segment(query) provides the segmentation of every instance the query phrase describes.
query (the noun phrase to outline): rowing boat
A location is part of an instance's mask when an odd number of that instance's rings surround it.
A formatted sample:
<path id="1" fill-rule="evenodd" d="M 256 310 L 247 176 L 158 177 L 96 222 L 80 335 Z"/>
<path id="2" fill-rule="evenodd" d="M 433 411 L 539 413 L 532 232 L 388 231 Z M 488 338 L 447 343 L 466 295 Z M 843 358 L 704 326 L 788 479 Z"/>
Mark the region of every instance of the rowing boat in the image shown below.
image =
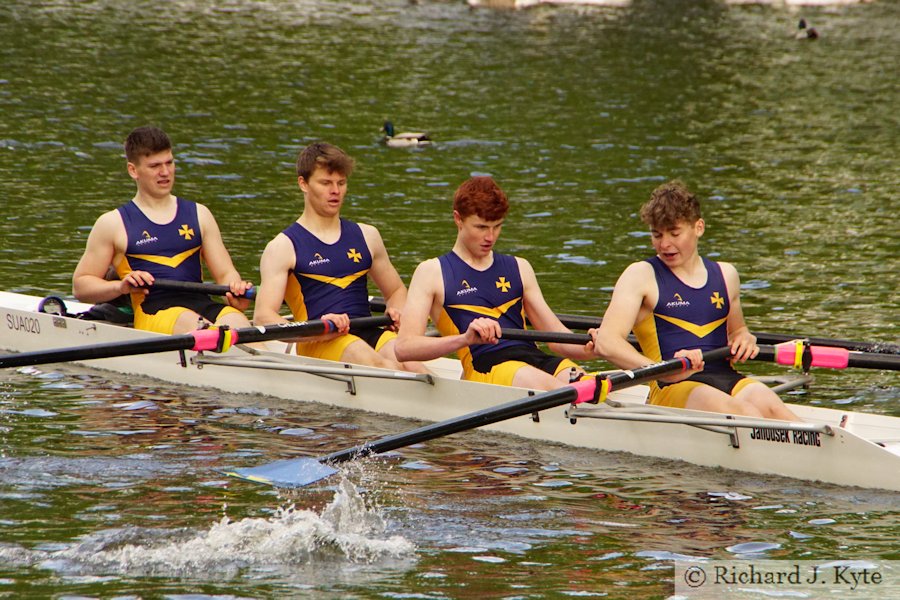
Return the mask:
<path id="1" fill-rule="evenodd" d="M 900 491 L 900 418 L 802 405 L 789 405 L 804 423 L 757 419 L 647 405 L 647 386 L 638 386 L 612 393 L 605 404 L 564 406 L 495 423 L 485 428 L 527 438 L 599 450 L 686 461 L 693 464 L 852 486 Z M 236 346 L 221 354 L 183 350 L 79 361 L 86 366 L 120 373 L 147 376 L 176 384 L 213 388 L 237 393 L 260 394 L 296 401 L 312 402 L 418 420 L 439 421 L 538 393 L 534 391 L 459 380 L 460 366 L 455 359 L 441 358 L 427 363 L 433 375 L 414 374 L 304 358 L 290 353 L 290 344 L 269 341 L 267 352 Z M 100 321 L 91 321 L 37 311 L 42 298 L 0 291 L 0 347 L 13 353 L 148 339 L 158 335 Z M 86 311 L 90 305 L 66 302 L 70 313 Z"/>

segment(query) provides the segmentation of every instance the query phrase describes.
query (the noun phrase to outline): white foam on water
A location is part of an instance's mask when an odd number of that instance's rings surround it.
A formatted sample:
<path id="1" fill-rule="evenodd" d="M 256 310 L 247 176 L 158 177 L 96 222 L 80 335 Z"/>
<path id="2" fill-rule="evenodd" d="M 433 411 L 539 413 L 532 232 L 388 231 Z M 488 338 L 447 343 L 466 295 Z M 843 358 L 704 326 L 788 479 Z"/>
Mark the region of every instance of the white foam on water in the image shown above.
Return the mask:
<path id="1" fill-rule="evenodd" d="M 79 542 L 64 549 L 46 553 L 40 561 L 42 567 L 64 572 L 170 574 L 213 572 L 235 575 L 245 570 L 270 572 L 319 561 L 348 562 L 353 564 L 415 559 L 415 545 L 401 536 L 384 537 L 386 526 L 380 515 L 369 508 L 352 483 L 344 479 L 338 486 L 333 499 L 319 514 L 310 510 L 299 510 L 291 506 L 279 508 L 268 518 L 250 517 L 234 521 L 226 517 L 204 531 L 139 528 L 106 530 L 85 536 Z"/>

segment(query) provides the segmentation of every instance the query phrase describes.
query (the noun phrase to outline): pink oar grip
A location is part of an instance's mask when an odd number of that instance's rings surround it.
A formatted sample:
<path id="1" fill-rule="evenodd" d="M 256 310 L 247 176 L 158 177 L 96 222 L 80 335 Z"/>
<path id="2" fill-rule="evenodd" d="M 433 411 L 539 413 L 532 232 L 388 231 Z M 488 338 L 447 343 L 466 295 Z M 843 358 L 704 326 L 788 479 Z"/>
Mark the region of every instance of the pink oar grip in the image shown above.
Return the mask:
<path id="1" fill-rule="evenodd" d="M 569 385 L 574 388 L 578 394 L 576 400 L 572 402 L 575 404 L 593 401 L 595 388 L 599 384 L 599 380 L 592 377 L 586 377 Z"/>
<path id="2" fill-rule="evenodd" d="M 221 332 L 217 329 L 203 329 L 201 330 L 196 330 L 190 333 L 195 338 L 195 343 L 192 350 L 197 351 L 206 351 L 215 350 L 218 345 L 219 337 Z M 234 343 L 236 343 L 236 335 L 235 337 Z"/>
<path id="3" fill-rule="evenodd" d="M 812 357 L 811 366 L 816 367 L 842 369 L 847 367 L 849 363 L 849 350 L 843 348 L 820 346 L 809 346 Z M 786 343 L 775 346 L 776 354 L 776 362 L 783 365 L 794 366 L 800 364 L 803 350 L 802 344 Z"/>
<path id="4" fill-rule="evenodd" d="M 812 356 L 812 366 L 827 368 L 843 369 L 848 367 L 850 354 L 849 350 L 842 348 L 819 346 L 811 346 Z"/>

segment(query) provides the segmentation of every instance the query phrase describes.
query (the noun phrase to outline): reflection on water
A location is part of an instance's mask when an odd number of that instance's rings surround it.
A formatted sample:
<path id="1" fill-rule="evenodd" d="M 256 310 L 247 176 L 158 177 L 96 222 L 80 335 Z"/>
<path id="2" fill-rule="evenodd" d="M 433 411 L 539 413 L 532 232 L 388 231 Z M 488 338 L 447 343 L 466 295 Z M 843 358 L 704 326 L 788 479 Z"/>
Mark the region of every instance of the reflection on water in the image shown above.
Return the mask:
<path id="1" fill-rule="evenodd" d="M 266 487 L 227 480 L 219 471 L 232 466 L 266 462 L 298 453 L 320 455 L 378 436 L 413 428 L 414 422 L 261 398 L 190 389 L 190 393 L 148 380 L 123 385 L 86 371 L 25 369 L 7 376 L 1 401 L 3 447 L 11 450 L 0 461 L 1 567 L 41 586 L 50 571 L 89 589 L 103 581 L 124 593 L 144 587 L 149 578 L 174 591 L 183 579 L 207 581 L 208 589 L 302 589 L 355 594 L 367 586 L 424 593 L 539 594 L 551 590 L 577 594 L 628 587 L 637 598 L 664 595 L 671 560 L 681 557 L 725 558 L 748 553 L 774 559 L 812 556 L 891 557 L 896 526 L 895 494 L 829 486 L 695 467 L 658 460 L 553 446 L 475 431 L 348 465 L 343 478 L 312 489 L 279 494 Z M 33 528 L 53 513 L 53 527 Z M 502 575 L 488 566 L 503 564 Z"/>
<path id="2" fill-rule="evenodd" d="M 681 176 L 705 198 L 705 251 L 739 266 L 744 310 L 756 330 L 887 342 L 900 339 L 897 214 L 898 162 L 895 67 L 900 4 L 883 0 L 858 6 L 802 9 L 705 1 L 636 0 L 621 8 L 547 7 L 517 12 L 468 9 L 463 2 L 387 0 L 198 1 L 150 2 L 11 0 L 0 4 L 0 239 L 0 278 L 4 290 L 64 294 L 95 217 L 133 196 L 119 143 L 132 127 L 153 122 L 170 131 L 176 146 L 179 193 L 212 207 L 240 272 L 257 281 L 260 249 L 301 210 L 292 164 L 301 145 L 327 138 L 358 158 L 345 215 L 378 225 L 401 275 L 407 279 L 418 262 L 447 250 L 455 234 L 448 208 L 454 186 L 472 174 L 494 174 L 514 201 L 500 246 L 530 259 L 551 305 L 560 311 L 600 315 L 619 272 L 651 250 L 636 209 L 659 182 Z M 769 558 L 897 559 L 895 495 L 737 474 L 621 455 L 583 452 L 474 432 L 363 464 L 346 475 L 362 488 L 365 507 L 340 502 L 353 494 L 332 485 L 283 496 L 268 489 L 226 480 L 219 469 L 299 455 L 319 455 L 414 424 L 258 398 L 172 388 L 157 382 L 127 383 L 76 370 L 35 369 L 0 374 L 0 591 L 52 594 L 170 594 L 337 597 L 544 597 L 548 594 L 645 598 L 667 596 L 675 556 L 730 558 L 749 552 Z M 792 401 L 900 416 L 894 373 L 819 371 L 812 388 L 791 393 Z M 378 129 L 387 117 L 401 129 L 428 129 L 436 141 L 429 149 L 400 150 L 383 147 Z M 793 39 L 801 13 L 822 35 L 815 43 Z M 353 506 L 348 526 L 326 507 Z M 753 364 L 747 369 L 769 375 L 781 369 Z"/>

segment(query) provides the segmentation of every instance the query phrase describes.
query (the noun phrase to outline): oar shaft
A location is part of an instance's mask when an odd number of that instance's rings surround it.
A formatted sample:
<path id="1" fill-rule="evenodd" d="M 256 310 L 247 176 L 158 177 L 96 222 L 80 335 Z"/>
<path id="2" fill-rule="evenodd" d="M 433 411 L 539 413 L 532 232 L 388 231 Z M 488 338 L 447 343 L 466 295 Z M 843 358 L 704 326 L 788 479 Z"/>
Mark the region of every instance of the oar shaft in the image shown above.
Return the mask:
<path id="1" fill-rule="evenodd" d="M 217 284 L 160 279 L 156 279 L 150 288 L 173 291 L 180 291 L 205 294 L 209 295 L 224 296 L 231 291 L 229 286 Z M 254 299 L 256 295 L 256 287 L 247 290 L 243 297 L 250 299 Z"/>
<path id="2" fill-rule="evenodd" d="M 334 324 L 329 321 L 316 320 L 304 322 L 292 322 L 281 324 L 238 329 L 233 331 L 238 336 L 233 343 L 249 343 L 281 339 L 288 339 L 294 337 L 307 337 L 334 332 Z M 393 321 L 390 316 L 379 316 L 361 317 L 350 319 L 350 330 L 357 330 L 368 329 L 390 325 Z M 210 348 L 199 348 L 209 350 Z"/>
<path id="3" fill-rule="evenodd" d="M 578 333 L 515 329 L 501 328 L 501 338 L 506 339 L 532 342 L 539 343 L 561 343 L 570 344 L 583 345 L 592 340 L 591 335 Z"/>
<path id="4" fill-rule="evenodd" d="M 305 322 L 298 322 L 228 330 L 216 328 L 195 331 L 185 334 L 170 336 L 157 336 L 121 342 L 114 342 L 57 349 L 43 350 L 0 356 L 0 368 L 16 367 L 81 360 L 88 360 L 180 350 L 215 351 L 221 349 L 226 336 L 231 336 L 226 345 L 257 342 L 298 337 L 307 337 L 330 333 L 334 330 L 334 324 L 329 321 L 316 320 Z M 351 329 L 364 329 L 388 325 L 393 320 L 385 315 L 351 319 Z"/>
<path id="5" fill-rule="evenodd" d="M 552 408 L 577 401 L 586 401 L 593 396 L 599 379 L 587 378 L 564 387 L 525 398 L 512 401 L 493 407 L 440 422 L 427 425 L 408 432 L 389 436 L 351 448 L 333 453 L 322 458 L 320 462 L 336 464 L 363 456 L 382 453 L 418 443 Z M 623 389 L 664 375 L 683 371 L 689 367 L 686 359 L 678 358 L 632 370 L 612 373 L 606 377 L 610 384 L 609 389 Z M 716 360 L 728 356 L 731 349 L 724 347 L 704 353 L 704 360 Z"/>
<path id="6" fill-rule="evenodd" d="M 135 355 L 190 349 L 195 343 L 194 337 L 189 334 L 176 336 L 171 336 L 149 339 L 142 339 L 125 342 L 115 342 L 48 350 L 40 350 L 0 356 L 0 368 L 6 368 L 75 361 L 109 358 L 118 356 Z"/>
<path id="7" fill-rule="evenodd" d="M 884 342 L 869 342 L 804 336 L 754 332 L 758 343 L 771 345 L 789 342 L 799 339 L 803 340 L 813 345 L 835 347 L 860 352 L 865 352 L 889 355 L 894 354 L 900 354 L 900 344 Z"/>

